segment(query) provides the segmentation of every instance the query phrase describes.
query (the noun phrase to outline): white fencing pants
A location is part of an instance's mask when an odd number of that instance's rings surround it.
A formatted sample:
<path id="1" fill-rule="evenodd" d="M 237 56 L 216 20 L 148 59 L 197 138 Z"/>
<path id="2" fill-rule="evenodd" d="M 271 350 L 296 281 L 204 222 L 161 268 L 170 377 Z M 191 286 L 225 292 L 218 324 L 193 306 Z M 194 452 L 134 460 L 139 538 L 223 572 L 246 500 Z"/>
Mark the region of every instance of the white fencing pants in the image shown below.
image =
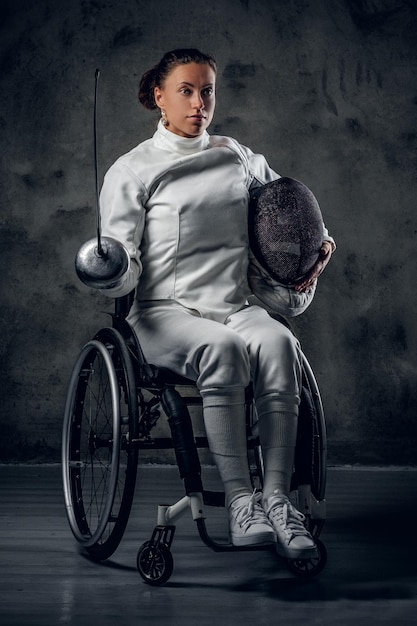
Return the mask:
<path id="1" fill-rule="evenodd" d="M 172 302 L 141 309 L 134 304 L 128 318 L 138 337 L 146 359 L 154 365 L 167 368 L 196 382 L 203 399 L 203 416 L 210 447 L 225 487 L 226 498 L 229 503 L 237 496 L 252 491 L 247 467 L 244 401 L 244 390 L 252 380 L 259 421 L 259 430 L 262 445 L 265 449 L 265 482 L 268 492 L 287 490 L 288 477 L 291 473 L 300 393 L 301 364 L 298 341 L 286 326 L 273 318 L 259 306 L 249 306 L 228 317 L 224 324 L 201 317 L 197 312 Z"/>

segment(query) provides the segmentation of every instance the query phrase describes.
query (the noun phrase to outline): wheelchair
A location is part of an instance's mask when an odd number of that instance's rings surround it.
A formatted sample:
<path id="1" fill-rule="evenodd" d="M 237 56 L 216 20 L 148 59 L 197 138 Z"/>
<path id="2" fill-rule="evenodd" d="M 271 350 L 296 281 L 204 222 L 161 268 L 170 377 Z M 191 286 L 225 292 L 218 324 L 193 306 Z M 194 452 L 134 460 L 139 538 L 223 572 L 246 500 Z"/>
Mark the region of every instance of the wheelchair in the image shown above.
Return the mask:
<path id="1" fill-rule="evenodd" d="M 253 550 L 275 550 L 274 545 L 236 547 L 226 541 L 220 542 L 209 535 L 206 525 L 206 507 L 224 506 L 224 492 L 204 490 L 198 449 L 208 448 L 207 437 L 195 437 L 189 406 L 202 403 L 194 382 L 146 362 L 137 337 L 126 320 L 133 298 L 133 294 L 116 299 L 111 326 L 102 328 L 81 350 L 71 373 L 64 412 L 62 442 L 62 475 L 66 512 L 70 528 L 76 540 L 92 559 L 100 561 L 110 558 L 120 544 L 130 515 L 136 482 L 139 451 L 173 449 L 185 492 L 184 497 L 170 506 L 158 506 L 157 523 L 150 537 L 138 550 L 136 563 L 139 574 L 147 584 L 156 586 L 165 584 L 172 575 L 174 565 L 171 549 L 177 522 L 181 516 L 190 511 L 202 541 L 207 547 L 217 552 Z M 290 572 L 300 578 L 310 578 L 322 572 L 327 560 L 326 548 L 319 538 L 326 519 L 326 432 L 323 408 L 317 383 L 306 357 L 302 354 L 302 390 L 291 492 L 291 501 L 305 515 L 305 524 L 317 543 L 317 556 L 309 560 L 284 558 Z M 254 489 L 262 489 L 263 462 L 257 427 L 256 410 L 248 387 L 246 395 L 246 415 L 248 462 Z M 162 416 L 168 419 L 171 437 L 154 436 L 152 431 Z"/>

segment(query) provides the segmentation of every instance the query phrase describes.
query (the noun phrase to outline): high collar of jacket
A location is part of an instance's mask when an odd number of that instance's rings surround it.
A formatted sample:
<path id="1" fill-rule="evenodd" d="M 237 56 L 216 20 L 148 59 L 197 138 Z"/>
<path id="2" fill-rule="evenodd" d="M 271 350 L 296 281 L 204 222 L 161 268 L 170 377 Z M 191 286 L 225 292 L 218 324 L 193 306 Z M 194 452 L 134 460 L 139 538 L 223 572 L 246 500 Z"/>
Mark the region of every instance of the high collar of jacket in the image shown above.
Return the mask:
<path id="1" fill-rule="evenodd" d="M 155 145 L 160 148 L 183 155 L 187 155 L 199 152 L 205 149 L 209 142 L 209 135 L 206 130 L 199 136 L 192 138 L 182 137 L 173 133 L 163 126 L 162 122 L 159 121 L 157 129 L 154 135 Z"/>

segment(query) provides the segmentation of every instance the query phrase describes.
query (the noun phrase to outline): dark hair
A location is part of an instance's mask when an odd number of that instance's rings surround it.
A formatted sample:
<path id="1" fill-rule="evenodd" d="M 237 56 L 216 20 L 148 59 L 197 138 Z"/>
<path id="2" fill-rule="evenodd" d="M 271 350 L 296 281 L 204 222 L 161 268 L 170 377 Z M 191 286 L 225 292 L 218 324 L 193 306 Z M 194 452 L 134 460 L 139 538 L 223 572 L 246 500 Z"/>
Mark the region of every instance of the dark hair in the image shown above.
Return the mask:
<path id="1" fill-rule="evenodd" d="M 159 63 L 145 73 L 140 80 L 138 97 L 141 104 L 146 108 L 152 110 L 157 108 L 154 96 L 154 87 L 161 87 L 168 76 L 178 65 L 193 63 L 202 64 L 208 64 L 216 74 L 217 66 L 214 58 L 207 54 L 203 53 L 196 49 L 191 48 L 189 49 L 177 49 L 166 53 L 162 58 Z"/>

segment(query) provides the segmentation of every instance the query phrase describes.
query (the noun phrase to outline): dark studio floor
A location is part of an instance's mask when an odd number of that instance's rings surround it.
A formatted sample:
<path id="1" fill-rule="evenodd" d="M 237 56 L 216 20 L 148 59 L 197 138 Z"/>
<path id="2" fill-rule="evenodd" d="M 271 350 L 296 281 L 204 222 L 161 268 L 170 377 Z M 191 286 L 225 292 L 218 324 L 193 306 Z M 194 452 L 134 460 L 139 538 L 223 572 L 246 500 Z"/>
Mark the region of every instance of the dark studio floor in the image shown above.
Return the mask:
<path id="1" fill-rule="evenodd" d="M 417 518 L 417 473 L 416 469 L 329 468 L 327 495 L 328 518 L 321 537 L 328 550 L 328 565 L 317 579 L 304 582 L 294 577 L 272 552 L 215 553 L 203 545 L 190 516 L 179 521 L 173 546 L 174 574 L 164 587 L 150 587 L 143 582 L 136 570 L 136 550 L 150 535 L 156 520 L 156 504 L 183 496 L 176 467 L 140 466 L 134 507 L 122 543 L 109 561 L 98 565 L 81 555 L 69 529 L 64 510 L 59 466 L 1 466 L 0 548 L 2 552 L 0 574 L 0 623 L 4 626 L 116 626 L 150 624 L 154 626 L 189 626 L 324 624 L 333 626 L 383 624 L 399 626 L 417 624 L 417 542 L 415 529 Z M 223 509 L 208 509 L 208 528 L 226 529 Z M 217 481 L 213 468 L 204 468 L 205 486 L 211 488 Z"/>

